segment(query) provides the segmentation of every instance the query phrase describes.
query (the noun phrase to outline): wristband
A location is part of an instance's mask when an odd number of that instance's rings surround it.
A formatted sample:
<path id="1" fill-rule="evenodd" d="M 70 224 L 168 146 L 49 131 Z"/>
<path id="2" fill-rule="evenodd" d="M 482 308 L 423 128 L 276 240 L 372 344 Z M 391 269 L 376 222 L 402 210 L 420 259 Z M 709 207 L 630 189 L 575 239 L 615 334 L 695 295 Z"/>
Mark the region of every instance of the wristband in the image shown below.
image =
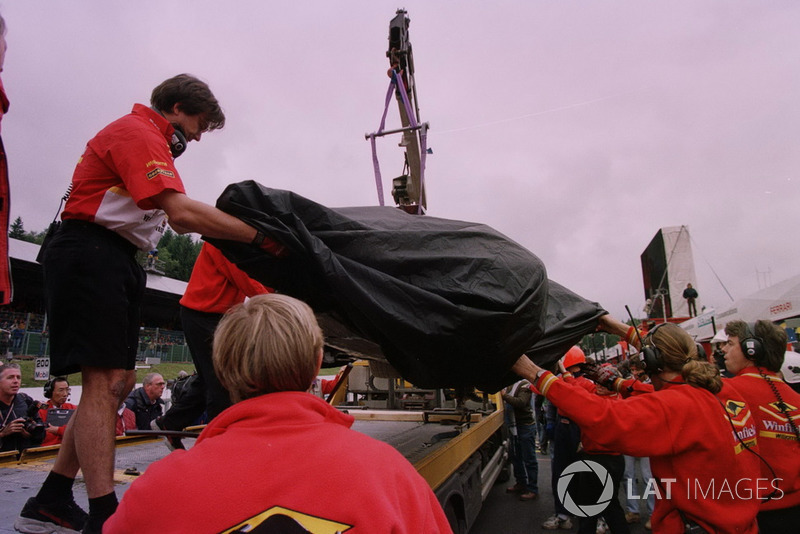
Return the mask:
<path id="1" fill-rule="evenodd" d="M 253 245 L 258 246 L 260 247 L 263 243 L 266 237 L 264 233 L 259 230 L 257 230 L 257 232 L 254 238 L 251 243 Z"/>

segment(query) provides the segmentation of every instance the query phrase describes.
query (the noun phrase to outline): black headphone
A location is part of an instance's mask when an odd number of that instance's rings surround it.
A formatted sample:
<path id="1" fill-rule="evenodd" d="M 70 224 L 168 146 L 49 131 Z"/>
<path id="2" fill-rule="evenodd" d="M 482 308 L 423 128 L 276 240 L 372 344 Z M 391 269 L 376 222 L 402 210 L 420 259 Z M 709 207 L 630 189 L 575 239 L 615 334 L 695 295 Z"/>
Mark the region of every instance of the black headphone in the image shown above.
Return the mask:
<path id="1" fill-rule="evenodd" d="M 763 340 L 755 335 L 755 323 L 745 323 L 745 327 L 744 338 L 740 342 L 741 349 L 745 357 L 749 360 L 754 361 L 759 360 L 763 357 L 764 347 Z"/>
<path id="2" fill-rule="evenodd" d="M 51 399 L 54 392 L 55 383 L 58 381 L 66 381 L 66 378 L 62 376 L 58 376 L 52 377 L 44 384 L 43 394 L 46 399 Z"/>
<path id="3" fill-rule="evenodd" d="M 646 375 L 650 376 L 654 376 L 663 370 L 663 359 L 659 350 L 654 343 L 652 337 L 657 330 L 667 322 L 656 325 L 651 331 L 647 333 L 645 340 L 649 340 L 648 344 L 643 344 L 641 352 L 642 356 L 640 360 L 644 363 Z"/>
<path id="4" fill-rule="evenodd" d="M 186 150 L 188 143 L 184 134 L 180 126 L 175 124 L 173 124 L 174 131 L 170 143 L 170 148 L 173 158 L 177 158 Z"/>
<path id="5" fill-rule="evenodd" d="M 173 159 L 179 157 L 186 150 L 188 143 L 182 128 L 178 125 L 171 123 L 174 129 L 173 135 L 170 140 L 170 149 Z M 158 113 L 163 117 L 163 113 L 156 107 L 152 107 L 152 109 Z"/>

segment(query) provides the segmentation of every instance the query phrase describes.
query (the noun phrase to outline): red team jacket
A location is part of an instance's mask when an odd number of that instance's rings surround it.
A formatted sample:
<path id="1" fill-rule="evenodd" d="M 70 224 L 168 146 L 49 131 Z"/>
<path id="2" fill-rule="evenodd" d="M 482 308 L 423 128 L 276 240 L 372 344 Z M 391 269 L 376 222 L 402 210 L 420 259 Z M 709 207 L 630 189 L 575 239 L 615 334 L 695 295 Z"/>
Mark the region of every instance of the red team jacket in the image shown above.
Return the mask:
<path id="1" fill-rule="evenodd" d="M 196 261 L 185 293 L 180 301 L 181 305 L 197 311 L 209 313 L 224 313 L 234 305 L 243 302 L 245 298 L 272 291 L 250 277 L 225 258 L 221 251 L 208 243 L 204 243 Z"/>
<path id="2" fill-rule="evenodd" d="M 759 505 L 756 494 L 771 491 L 770 481 L 759 480 L 761 476 L 759 459 L 744 448 L 732 430 L 752 449 L 757 450 L 753 417 L 745 402 L 733 388 L 726 387 L 716 396 L 705 390 L 682 384 L 620 401 L 612 401 L 589 393 L 579 387 L 571 386 L 547 371 L 536 382 L 535 387 L 541 392 L 598 444 L 626 455 L 650 458 L 653 476 L 657 479 L 660 492 L 652 518 L 654 533 L 681 534 L 684 530 L 679 510 L 710 532 L 725 534 L 756 534 L 758 530 L 755 519 Z"/>
<path id="3" fill-rule="evenodd" d="M 59 427 L 56 435 L 47 432 L 41 446 L 46 446 L 58 444 L 62 442 L 64 433 L 66 429 L 66 425 L 65 425 Z M 51 401 L 49 401 L 41 407 L 39 411 L 39 418 L 47 424 L 47 413 L 49 409 L 54 408 Z M 65 410 L 70 409 L 74 410 L 78 407 L 73 404 L 64 402 L 59 408 Z"/>
<path id="4" fill-rule="evenodd" d="M 284 515 L 293 518 L 314 534 L 340 531 L 347 534 L 428 534 L 452 532 L 445 516 L 430 487 L 399 452 L 390 446 L 350 429 L 354 419 L 310 394 L 301 392 L 281 392 L 264 395 L 237 403 L 212 420 L 189 451 L 177 450 L 154 464 L 126 491 L 116 512 L 105 524 L 104 533 L 139 533 L 153 531 L 176 533 L 221 533 L 235 530 L 269 532 L 263 525 L 271 516 Z"/>
<path id="5" fill-rule="evenodd" d="M 10 262 L 8 255 L 8 237 L 10 217 L 10 188 L 6 155 L 2 140 L 0 140 L 0 305 L 10 304 L 13 296 L 13 288 L 11 279 Z M 1 79 L 0 81 L 0 122 L 4 114 L 8 111 L 9 103 Z"/>
<path id="6" fill-rule="evenodd" d="M 766 376 L 766 380 L 759 374 L 755 367 L 750 366 L 740 371 L 734 378 L 724 380 L 735 388 L 749 403 L 758 428 L 758 444 L 762 455 L 772 468 L 780 481 L 777 485 L 781 491 L 773 499 L 762 502 L 762 509 L 769 510 L 780 509 L 800 505 L 800 444 L 784 413 L 777 407 L 778 400 L 767 382 L 768 379 L 778 391 L 796 425 L 800 428 L 800 395 L 789 387 L 777 374 L 762 368 Z M 762 477 L 771 479 L 773 475 L 767 465 L 761 462 Z"/>

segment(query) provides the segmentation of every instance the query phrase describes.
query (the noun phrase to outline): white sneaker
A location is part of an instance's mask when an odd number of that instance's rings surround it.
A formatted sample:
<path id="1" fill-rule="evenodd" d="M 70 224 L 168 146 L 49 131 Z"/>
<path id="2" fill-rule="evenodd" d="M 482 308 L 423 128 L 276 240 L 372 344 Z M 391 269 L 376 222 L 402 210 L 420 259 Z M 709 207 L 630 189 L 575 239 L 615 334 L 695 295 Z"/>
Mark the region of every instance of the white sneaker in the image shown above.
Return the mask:
<path id="1" fill-rule="evenodd" d="M 546 530 L 567 529 L 571 529 L 573 526 L 572 522 L 570 518 L 562 519 L 556 513 L 550 517 L 542 524 L 542 528 Z"/>
<path id="2" fill-rule="evenodd" d="M 548 530 L 555 530 L 559 528 L 561 521 L 557 514 L 550 517 L 541 525 L 543 529 Z"/>

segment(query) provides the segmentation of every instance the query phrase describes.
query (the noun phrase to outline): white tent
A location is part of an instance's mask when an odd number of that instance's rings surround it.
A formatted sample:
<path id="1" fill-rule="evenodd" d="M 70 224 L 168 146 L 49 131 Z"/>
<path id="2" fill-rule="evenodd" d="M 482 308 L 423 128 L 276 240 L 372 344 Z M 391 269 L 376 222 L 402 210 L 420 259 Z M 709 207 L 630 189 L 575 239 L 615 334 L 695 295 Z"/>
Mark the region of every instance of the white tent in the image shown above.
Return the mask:
<path id="1" fill-rule="evenodd" d="M 713 310 L 680 324 L 684 329 L 698 341 L 709 341 L 713 336 L 712 318 L 717 330 L 723 329 L 726 324 L 733 320 L 742 320 L 750 322 L 762 319 L 778 322 L 791 318 L 800 316 L 800 274 L 740 299 L 736 300 L 731 306 L 717 313 Z"/>

